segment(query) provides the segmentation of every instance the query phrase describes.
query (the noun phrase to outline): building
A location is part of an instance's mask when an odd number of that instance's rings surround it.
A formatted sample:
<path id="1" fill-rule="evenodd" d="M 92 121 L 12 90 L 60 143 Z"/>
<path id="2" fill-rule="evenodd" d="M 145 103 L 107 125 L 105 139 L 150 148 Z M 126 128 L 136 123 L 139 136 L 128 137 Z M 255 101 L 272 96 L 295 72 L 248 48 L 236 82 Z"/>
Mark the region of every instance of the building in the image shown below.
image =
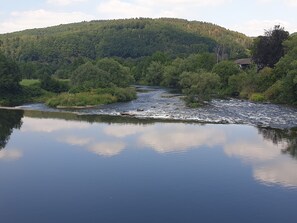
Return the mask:
<path id="1" fill-rule="evenodd" d="M 234 62 L 239 65 L 241 69 L 245 69 L 249 67 L 251 67 L 249 66 L 253 63 L 252 62 L 251 58 L 241 58 L 243 59 L 239 59 Z"/>

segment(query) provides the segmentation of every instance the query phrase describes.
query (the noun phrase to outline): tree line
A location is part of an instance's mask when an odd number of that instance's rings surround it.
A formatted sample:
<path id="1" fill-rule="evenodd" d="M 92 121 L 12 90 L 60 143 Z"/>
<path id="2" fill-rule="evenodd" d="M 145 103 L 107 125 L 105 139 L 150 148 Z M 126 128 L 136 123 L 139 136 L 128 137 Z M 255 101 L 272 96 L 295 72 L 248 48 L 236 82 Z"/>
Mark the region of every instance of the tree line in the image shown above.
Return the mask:
<path id="1" fill-rule="evenodd" d="M 228 32 L 227 38 L 219 37 L 226 33 L 216 26 L 205 23 L 199 23 L 168 19 L 162 20 L 141 19 L 137 20 L 118 20 L 105 23 L 96 22 L 86 23 L 84 27 L 80 24 L 54 27 L 49 29 L 40 29 L 13 34 L 17 38 L 27 38 L 37 40 L 40 35 L 38 44 L 46 40 L 64 36 L 68 37 L 83 30 L 89 30 L 91 26 L 101 25 L 100 31 L 107 33 L 113 32 L 113 38 L 117 39 L 119 45 L 112 46 L 107 44 L 106 40 L 98 43 L 108 46 L 101 52 L 110 53 L 90 56 L 78 53 L 80 48 L 85 46 L 82 36 L 82 46 L 78 44 L 77 52 L 67 44 L 72 44 L 72 38 L 61 51 L 66 55 L 43 59 L 37 56 L 46 52 L 53 56 L 56 52 L 49 53 L 45 45 L 41 44 L 41 49 L 30 55 L 30 59 L 15 55 L 17 62 L 13 62 L 5 53 L 0 54 L 1 94 L 20 92 L 31 96 L 42 95 L 44 91 L 58 93 L 66 92 L 84 97 L 83 92 L 91 93 L 97 101 L 104 100 L 97 97 L 98 93 L 111 95 L 103 98 L 112 102 L 119 100 L 129 100 L 134 98 L 136 93 L 126 88 L 132 83 L 162 86 L 176 89 L 186 95 L 186 102 L 191 106 L 196 106 L 214 97 L 238 97 L 258 101 L 270 101 L 280 103 L 297 104 L 297 73 L 296 69 L 297 47 L 297 35 L 291 35 L 280 26 L 276 26 L 272 29 L 265 32 L 263 36 L 255 38 L 249 48 L 238 48 L 237 52 L 243 52 L 232 58 L 230 45 L 239 40 L 243 41 L 241 47 L 249 42 L 234 32 Z M 254 63 L 246 69 L 242 69 L 233 62 L 235 58 L 249 56 L 249 52 Z M 143 42 L 135 41 L 142 38 L 139 32 L 144 32 L 149 35 L 149 30 L 158 33 L 157 37 L 164 40 L 153 42 L 151 46 L 148 40 L 156 40 L 152 37 L 147 39 Z M 23 78 L 40 78 L 39 86 L 21 87 L 18 83 Z M 216 37 L 212 39 L 197 35 L 193 37 L 194 30 L 201 33 L 206 30 L 214 32 Z M 115 35 L 119 30 L 123 33 L 136 33 L 136 40 L 128 35 L 124 38 Z M 140 49 L 149 51 L 132 56 L 122 52 L 135 52 Z M 25 55 L 21 49 L 17 47 L 10 51 L 14 54 Z M 72 98 L 68 95 L 64 95 L 58 101 L 54 99 L 54 104 Z M 124 48 L 123 47 L 125 40 L 134 42 Z M 191 29 L 191 33 L 180 32 L 186 28 Z M 5 40 L 2 44 L 2 49 L 10 50 L 10 47 L 5 47 Z M 34 46 L 25 48 L 35 52 Z M 238 35 L 238 39 L 228 40 L 234 36 Z M 195 29 L 201 26 L 205 27 L 200 30 Z M 167 26 L 174 23 L 177 27 Z M 60 47 L 53 47 L 54 52 Z M 67 82 L 59 80 L 67 78 Z M 222 45 L 216 45 L 220 40 Z M 215 33 L 216 28 L 221 32 Z M 195 41 L 200 42 L 198 47 Z M 62 44 L 58 40 L 56 44 Z M 72 56 L 66 56 L 69 52 Z"/>

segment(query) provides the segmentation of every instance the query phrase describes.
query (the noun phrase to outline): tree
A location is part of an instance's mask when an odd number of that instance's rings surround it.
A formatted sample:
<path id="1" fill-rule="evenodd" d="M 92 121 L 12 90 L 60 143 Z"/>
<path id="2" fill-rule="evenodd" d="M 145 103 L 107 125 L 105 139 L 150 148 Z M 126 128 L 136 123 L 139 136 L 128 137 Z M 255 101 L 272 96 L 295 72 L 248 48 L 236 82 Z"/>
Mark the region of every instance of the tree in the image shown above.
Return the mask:
<path id="1" fill-rule="evenodd" d="M 217 93 L 220 86 L 220 78 L 217 74 L 209 72 L 201 71 L 199 73 L 195 72 L 185 72 L 181 75 L 181 79 L 180 84 L 182 86 L 183 92 L 184 93 L 188 96 L 188 99 L 192 102 L 208 100 L 215 94 Z"/>
<path id="2" fill-rule="evenodd" d="M 290 34 L 286 31 L 285 31 L 283 27 L 278 26 L 277 24 L 272 30 L 265 31 L 265 35 L 264 36 L 260 36 L 255 39 L 251 50 L 252 54 L 252 58 L 253 60 L 257 65 L 259 70 L 262 69 L 267 66 L 273 68 L 275 65 L 280 59 L 280 58 L 284 56 L 284 51 L 283 42 L 288 39 L 289 35 Z"/>
<path id="3" fill-rule="evenodd" d="M 96 65 L 99 69 L 109 73 L 109 77 L 106 80 L 119 87 L 126 87 L 133 82 L 133 78 L 132 76 L 129 68 L 124 66 L 117 61 L 111 58 L 105 58 L 97 61 Z"/>
<path id="4" fill-rule="evenodd" d="M 71 82 L 74 86 L 78 87 L 87 88 L 92 88 L 109 87 L 111 83 L 111 81 L 110 76 L 108 72 L 101 69 L 89 62 L 86 63 L 80 66 L 74 71 L 72 76 L 71 78 Z"/>
<path id="5" fill-rule="evenodd" d="M 21 76 L 19 70 L 19 69 L 16 63 L 6 57 L 1 53 L 0 54 L 0 93 L 14 93 L 20 90 L 20 86 L 19 82 L 21 81 Z"/>
<path id="6" fill-rule="evenodd" d="M 179 82 L 180 80 L 180 76 L 183 71 L 183 66 L 184 60 L 180 58 L 176 58 L 171 64 L 165 67 L 164 72 L 163 80 L 161 84 L 164 86 L 174 88 L 180 88 Z"/>
<path id="7" fill-rule="evenodd" d="M 287 52 L 284 57 L 280 59 L 280 60 L 276 65 L 274 70 L 273 71 L 274 78 L 280 82 L 282 84 L 278 84 L 279 88 L 277 88 L 278 92 L 277 96 L 275 96 L 276 94 L 273 94 L 276 99 L 278 102 L 294 104 L 297 104 L 297 36 L 292 36 L 291 38 L 284 43 Z M 269 89 L 269 93 L 271 94 L 271 89 Z"/>
<path id="8" fill-rule="evenodd" d="M 73 73 L 71 78 L 71 82 L 74 86 L 78 87 L 93 88 L 104 88 L 116 86 L 121 87 L 127 87 L 133 80 L 128 67 L 125 67 L 118 62 L 113 59 L 108 58 L 104 58 L 97 61 L 95 65 L 93 63 L 89 62 L 79 66 Z"/>
<path id="9" fill-rule="evenodd" d="M 52 92 L 59 93 L 68 91 L 69 87 L 67 83 L 60 81 L 56 79 L 55 79 L 49 75 L 43 75 L 40 80 L 40 87 L 45 90 Z"/>
<path id="10" fill-rule="evenodd" d="M 152 85 L 160 85 L 163 79 L 164 67 L 160 62 L 153 61 L 149 66 L 147 69 L 146 75 L 146 79 L 149 84 Z"/>
<path id="11" fill-rule="evenodd" d="M 212 72 L 218 74 L 221 78 L 222 86 L 225 87 L 228 85 L 228 80 L 230 76 L 239 74 L 241 71 L 237 64 L 231 61 L 222 61 L 214 66 Z"/>

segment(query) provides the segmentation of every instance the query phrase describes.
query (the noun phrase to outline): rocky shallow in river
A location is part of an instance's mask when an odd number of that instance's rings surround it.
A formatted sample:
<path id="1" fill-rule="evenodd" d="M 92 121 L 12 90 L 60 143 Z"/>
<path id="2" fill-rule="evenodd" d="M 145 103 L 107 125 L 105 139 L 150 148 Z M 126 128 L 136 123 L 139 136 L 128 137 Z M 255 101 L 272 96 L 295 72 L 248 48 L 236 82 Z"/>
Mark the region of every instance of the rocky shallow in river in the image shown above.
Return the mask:
<path id="1" fill-rule="evenodd" d="M 93 108 L 73 109 L 69 110 L 65 109 L 55 109 L 49 108 L 43 104 L 30 104 L 17 107 L 22 109 L 29 110 L 54 111 L 65 111 L 74 112 L 83 115 L 87 114 L 102 115 L 111 115 L 115 116 L 119 115 L 132 116 L 140 118 L 149 118 L 175 120 L 194 121 L 202 123 L 215 123 L 238 124 L 246 124 L 258 126 L 284 129 L 287 128 L 297 127 L 297 108 L 287 106 L 264 103 L 255 103 L 248 101 L 235 99 L 225 100 L 216 99 L 199 108 L 190 108 L 186 107 L 181 95 L 170 93 L 168 89 L 141 86 L 139 87 L 138 98 L 130 102 L 124 103 L 118 103 L 98 106 Z"/>

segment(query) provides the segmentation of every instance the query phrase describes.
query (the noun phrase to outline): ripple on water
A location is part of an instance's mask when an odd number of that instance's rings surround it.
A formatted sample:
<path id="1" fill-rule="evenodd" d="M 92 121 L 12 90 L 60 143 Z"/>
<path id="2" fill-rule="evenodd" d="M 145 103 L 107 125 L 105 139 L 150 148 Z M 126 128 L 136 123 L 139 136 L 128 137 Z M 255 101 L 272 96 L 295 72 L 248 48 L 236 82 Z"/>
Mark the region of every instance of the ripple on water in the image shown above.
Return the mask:
<path id="1" fill-rule="evenodd" d="M 100 106 L 89 109 L 70 110 L 49 108 L 42 104 L 31 104 L 17 107 L 20 108 L 30 110 L 53 111 L 68 111 L 83 114 L 106 115 L 120 115 L 124 112 L 139 118 L 145 118 L 168 119 L 194 121 L 206 123 L 219 123 L 242 124 L 246 124 L 276 128 L 291 128 L 297 126 L 297 108 L 266 103 L 255 103 L 243 100 L 234 99 L 226 100 L 219 99 L 213 100 L 205 106 L 198 108 L 187 108 L 180 95 L 170 93 L 167 89 L 147 87 L 139 87 L 142 91 L 138 94 L 138 98 L 134 101 L 123 103 L 118 103 Z"/>

